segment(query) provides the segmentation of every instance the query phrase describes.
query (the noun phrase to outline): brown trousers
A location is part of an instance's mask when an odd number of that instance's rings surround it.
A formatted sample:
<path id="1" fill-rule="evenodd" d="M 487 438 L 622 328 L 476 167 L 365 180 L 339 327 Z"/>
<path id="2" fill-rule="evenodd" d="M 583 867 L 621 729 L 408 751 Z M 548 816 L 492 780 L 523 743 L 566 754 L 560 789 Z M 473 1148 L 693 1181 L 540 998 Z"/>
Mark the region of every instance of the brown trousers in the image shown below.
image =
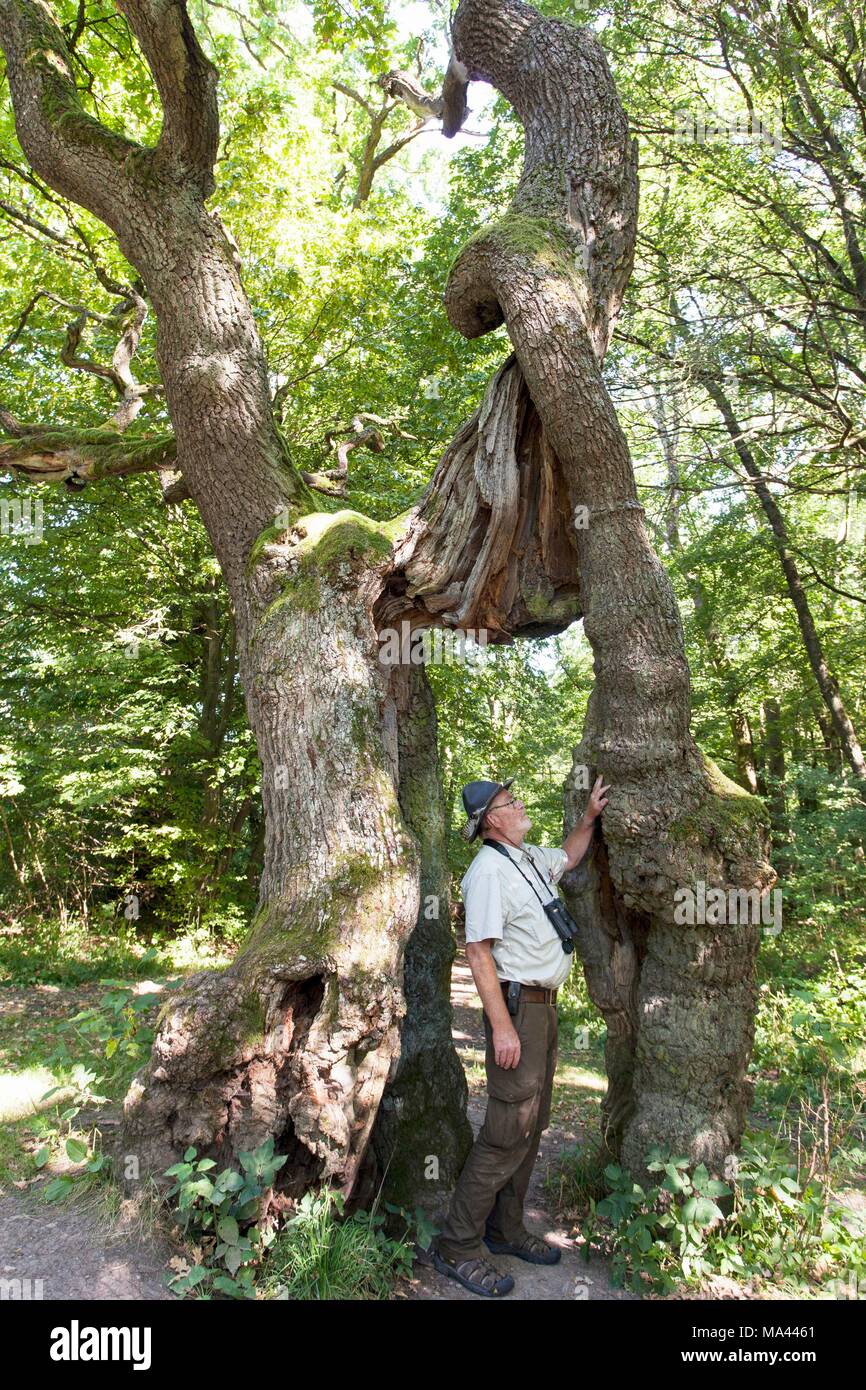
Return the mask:
<path id="1" fill-rule="evenodd" d="M 550 1122 L 550 1105 L 557 1054 L 557 1006 L 523 999 L 513 1020 L 522 1047 L 518 1067 L 508 1070 L 496 1065 L 490 1020 L 484 1012 L 488 1103 L 485 1119 L 459 1177 L 437 1248 L 444 1259 L 455 1263 L 490 1254 L 481 1242 L 485 1234 L 496 1242 L 514 1243 L 527 1234 L 523 1222 L 523 1207 L 542 1132 Z"/>

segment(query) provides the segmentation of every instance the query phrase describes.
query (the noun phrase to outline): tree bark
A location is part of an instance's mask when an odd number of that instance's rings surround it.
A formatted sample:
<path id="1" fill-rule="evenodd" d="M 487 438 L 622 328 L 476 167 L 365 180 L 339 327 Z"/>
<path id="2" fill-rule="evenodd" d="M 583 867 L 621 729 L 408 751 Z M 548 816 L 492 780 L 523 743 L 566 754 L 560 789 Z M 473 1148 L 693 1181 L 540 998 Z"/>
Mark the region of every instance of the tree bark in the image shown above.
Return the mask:
<path id="1" fill-rule="evenodd" d="M 372 607 L 392 544 L 365 516 L 324 511 L 291 466 L 271 409 L 264 355 L 228 234 L 207 208 L 218 134 L 214 70 L 202 53 L 183 5 L 176 0 L 125 0 L 121 6 L 151 68 L 164 106 L 162 134 L 152 150 L 104 128 L 81 109 L 65 39 L 46 6 L 5 0 L 0 13 L 19 139 L 33 166 L 48 184 L 105 220 L 146 286 L 156 317 L 158 359 L 180 468 L 210 536 L 231 596 L 247 711 L 261 757 L 265 840 L 258 908 L 246 946 L 227 972 L 193 976 L 164 1009 L 151 1059 L 129 1090 L 121 1146 L 143 1173 L 162 1174 L 188 1144 L 225 1161 L 271 1137 L 290 1160 L 284 1169 L 286 1191 L 298 1194 L 319 1176 L 351 1191 L 400 1037 L 403 951 L 419 912 L 419 850 L 399 807 L 398 721 L 409 705 L 409 670 L 380 663 Z"/>
<path id="2" fill-rule="evenodd" d="M 774 844 L 779 851 L 787 835 L 788 819 L 786 788 L 786 771 L 784 747 L 781 729 L 781 712 L 778 700 L 769 696 L 762 702 L 761 709 L 762 732 L 765 750 L 764 771 Z"/>
<path id="3" fill-rule="evenodd" d="M 509 99 L 525 126 L 525 165 L 508 214 L 476 235 L 455 261 L 445 297 L 449 319 L 468 338 L 505 323 L 572 515 L 585 629 L 593 649 L 596 679 L 566 796 L 566 827 L 582 813 L 587 777 L 600 771 L 613 788 L 582 892 L 579 878 L 565 883 L 580 924 L 580 945 L 590 993 L 607 1018 L 609 1091 L 604 1104 L 604 1136 L 608 1146 L 635 1174 L 644 1174 L 644 1156 L 654 1144 L 666 1144 L 719 1172 L 741 1137 L 750 1094 L 746 1071 L 753 1038 L 757 924 L 676 926 L 675 893 L 679 887 L 768 888 L 771 882 L 763 808 L 704 759 L 689 734 L 689 681 L 679 615 L 669 580 L 649 545 L 626 442 L 602 379 L 601 365 L 632 266 L 637 208 L 636 151 L 601 48 L 591 31 L 542 17 L 518 0 L 462 0 L 453 27 L 454 53 L 471 80 L 488 80 Z"/>
<path id="4" fill-rule="evenodd" d="M 265 844 L 258 908 L 247 943 L 227 972 L 194 976 L 164 1007 L 151 1058 L 128 1093 L 121 1149 L 157 1176 L 190 1145 L 224 1162 L 271 1136 L 288 1159 L 280 1181 L 292 1196 L 323 1179 L 351 1193 L 357 1185 L 388 1075 L 407 1115 L 428 1114 L 418 1038 L 430 1038 L 445 1078 L 427 1152 L 456 1167 L 465 1130 L 462 1093 L 432 991 L 445 989 L 447 945 L 423 917 L 422 872 L 437 879 L 437 836 L 415 800 L 412 764 L 430 769 L 419 726 L 425 702 L 407 662 L 381 660 L 380 639 L 394 620 L 489 628 L 494 641 L 560 630 L 583 611 L 597 676 L 575 765 L 602 771 L 615 786 L 577 910 L 588 983 L 609 1024 L 607 1135 L 636 1173 L 650 1144 L 665 1142 L 718 1170 L 741 1134 L 748 1098 L 745 1070 L 753 1035 L 755 926 L 676 927 L 673 894 L 684 883 L 769 887 L 761 806 L 703 760 L 689 733 L 689 681 L 672 588 L 647 539 L 627 447 L 600 370 L 632 267 L 637 210 L 636 151 L 600 45 L 590 30 L 543 18 L 518 0 L 461 0 L 442 106 L 446 134 L 459 128 L 467 80 L 491 81 L 511 102 L 526 128 L 526 165 L 509 214 L 473 238 L 455 262 L 445 296 L 452 326 L 472 337 L 505 322 L 515 351 L 443 459 L 420 505 L 391 526 L 323 508 L 291 466 L 271 409 L 264 356 L 228 234 L 207 208 L 218 132 L 214 70 L 202 54 L 181 0 L 120 0 L 157 85 L 165 116 L 158 145 L 147 150 L 86 116 L 77 99 L 65 39 L 42 4 L 0 0 L 16 125 L 28 159 L 50 185 L 106 221 L 146 285 L 157 319 L 157 352 L 182 475 L 207 527 L 231 595 L 247 711 L 261 757 Z M 394 1066 L 403 1015 L 403 954 L 415 933 L 408 974 L 418 1010 L 402 1073 Z M 391 1107 L 368 1163 L 383 1166 L 392 1135 L 408 1144 L 408 1122 Z M 583 809 L 575 775 L 567 796 L 567 824 Z M 434 952 L 422 970 L 415 950 Z"/>
<path id="5" fill-rule="evenodd" d="M 666 519 L 666 534 L 669 553 L 675 557 L 684 576 L 692 599 L 697 623 L 719 682 L 720 692 L 728 712 L 737 770 L 737 782 L 752 794 L 758 794 L 751 729 L 748 718 L 740 703 L 736 674 L 728 660 L 723 641 L 715 625 L 705 585 L 687 562 L 681 540 L 679 523 L 682 498 L 678 450 L 678 429 L 669 427 L 665 404 L 660 392 L 655 390 L 655 415 L 666 463 L 669 492 Z"/>
<path id="6" fill-rule="evenodd" d="M 466 1114 L 467 1088 L 464 1070 L 452 1043 L 451 970 L 455 949 L 449 910 L 449 879 L 443 793 L 438 753 L 435 703 L 425 671 L 422 666 L 411 669 L 410 704 L 399 730 L 400 772 L 399 799 L 406 822 L 417 838 L 421 849 L 420 907 L 417 923 L 407 943 L 404 965 L 404 987 L 407 1011 L 402 1030 L 399 1056 L 395 1057 L 365 1159 L 365 1169 L 354 1200 L 362 1203 L 382 1186 L 386 1199 L 396 1204 L 426 1206 L 430 1211 L 443 1191 L 452 1188 L 472 1143 L 472 1131 Z"/>

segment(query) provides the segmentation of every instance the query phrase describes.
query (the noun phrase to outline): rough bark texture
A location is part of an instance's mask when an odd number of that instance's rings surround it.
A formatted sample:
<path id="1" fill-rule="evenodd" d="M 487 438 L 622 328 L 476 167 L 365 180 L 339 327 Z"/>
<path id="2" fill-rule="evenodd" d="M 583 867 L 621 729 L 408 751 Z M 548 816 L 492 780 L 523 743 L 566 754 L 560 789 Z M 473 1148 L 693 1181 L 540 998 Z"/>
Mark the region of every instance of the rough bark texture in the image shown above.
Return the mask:
<path id="1" fill-rule="evenodd" d="M 288 541 L 269 543 L 251 567 L 249 586 L 271 599 L 249 636 L 243 669 L 248 711 L 262 760 L 265 848 L 259 906 L 248 943 L 227 973 L 193 978 L 165 1011 L 150 1062 L 127 1096 L 124 1143 L 153 1172 L 187 1143 L 226 1158 L 271 1136 L 290 1158 L 283 1185 L 296 1194 L 320 1176 L 351 1192 L 398 1043 L 405 1006 L 401 988 L 403 950 L 419 912 L 419 854 L 398 805 L 398 725 L 409 709 L 408 668 L 380 666 L 376 631 L 370 615 L 378 568 L 391 546 L 352 514 L 319 514 L 295 522 Z"/>
<path id="2" fill-rule="evenodd" d="M 570 511 L 589 520 L 574 530 L 585 629 L 594 651 L 596 681 L 566 798 L 566 825 L 574 824 L 585 799 L 583 768 L 601 772 L 614 788 L 582 890 L 571 884 L 589 989 L 608 1023 L 607 1060 L 610 1086 L 604 1107 L 605 1141 L 636 1174 L 653 1143 L 669 1144 L 719 1172 L 741 1136 L 750 1097 L 745 1071 L 753 1039 L 754 967 L 760 928 L 753 925 L 675 926 L 675 890 L 680 887 L 767 888 L 771 883 L 762 806 L 704 760 L 689 733 L 689 683 L 679 616 L 671 586 L 647 539 L 628 450 L 599 369 L 632 266 L 637 206 L 636 151 L 600 45 L 590 31 L 544 18 L 518 0 L 461 0 L 453 28 L 454 52 L 471 80 L 489 81 L 511 101 L 525 128 L 525 167 L 512 204 L 504 218 L 477 233 L 455 262 L 445 297 L 451 323 L 470 338 L 505 323 Z"/>
<path id="3" fill-rule="evenodd" d="M 149 150 L 102 126 L 81 108 L 65 39 L 47 7 L 24 0 L 2 0 L 0 17 L 19 138 L 34 168 L 55 190 L 87 207 L 109 225 L 146 287 L 156 317 L 158 359 L 182 477 L 204 520 L 229 589 L 236 624 L 239 673 L 262 764 L 263 864 L 258 908 L 248 941 L 229 971 L 195 976 L 164 1007 L 151 1058 L 127 1094 L 121 1148 L 139 1159 L 139 1172 L 160 1175 L 190 1144 L 223 1162 L 271 1137 L 289 1158 L 280 1181 L 294 1195 L 321 1176 L 351 1192 L 399 1041 L 404 948 L 418 921 L 420 853 L 401 811 L 398 727 L 410 704 L 409 668 L 382 665 L 372 611 L 393 542 L 363 515 L 325 510 L 293 470 L 273 417 L 264 355 L 229 235 L 204 204 L 212 190 L 218 131 L 214 70 L 202 53 L 181 0 L 123 0 L 122 6 L 156 81 L 163 107 L 161 139 Z M 463 1123 L 458 1086 L 442 1094 L 458 1137 Z"/>
<path id="4" fill-rule="evenodd" d="M 228 972 L 195 976 L 165 1007 L 151 1058 L 128 1094 L 122 1147 L 157 1175 L 190 1144 L 225 1161 L 271 1136 L 290 1157 L 282 1181 L 295 1194 L 320 1177 L 354 1190 L 399 1043 L 404 950 L 415 933 L 408 976 L 419 1009 L 391 1095 L 408 1103 L 385 1114 L 366 1176 L 382 1166 L 395 1128 L 399 1147 L 430 1100 L 421 1057 L 427 1039 L 444 1071 L 431 1148 L 447 1174 L 460 1157 L 462 1092 L 430 992 L 444 987 L 447 956 L 442 913 L 435 933 L 420 914 L 422 848 L 432 882 L 441 848 L 400 765 L 420 758 L 420 696 L 407 667 L 379 662 L 378 633 L 397 617 L 490 629 L 494 637 L 556 631 L 583 611 L 597 680 L 575 764 L 602 771 L 615 789 L 577 907 L 587 981 L 609 1024 L 607 1138 L 636 1172 L 650 1142 L 667 1142 L 718 1169 L 741 1133 L 748 1097 L 744 1073 L 752 1038 L 757 927 L 675 927 L 672 895 L 679 884 L 768 885 L 761 807 L 706 764 L 689 736 L 689 686 L 678 613 L 669 583 L 647 540 L 626 444 L 599 370 L 632 266 L 637 207 L 636 151 L 600 45 L 590 31 L 543 18 L 518 0 L 461 0 L 442 108 L 445 133 L 459 128 L 467 80 L 491 81 L 511 102 L 526 128 L 526 165 L 509 213 L 474 237 L 455 262 L 445 298 L 452 325 L 470 337 L 505 323 L 517 358 L 498 372 L 479 411 L 449 449 L 420 506 L 392 527 L 321 507 L 292 468 L 273 417 L 262 349 L 226 229 L 206 208 L 218 135 L 214 70 L 202 54 L 181 0 L 120 0 L 158 86 L 165 116 L 158 146 L 145 150 L 82 112 L 63 35 L 41 3 L 0 0 L 12 95 L 21 145 L 44 180 L 106 221 L 144 282 L 156 314 L 158 357 L 184 482 L 203 517 L 230 591 L 237 627 L 239 671 L 261 758 L 265 827 L 259 908 L 246 946 Z M 583 789 L 568 794 L 568 823 L 582 810 Z M 404 1170 L 414 1181 L 420 1148 Z"/>
<path id="5" fill-rule="evenodd" d="M 561 469 L 546 439 L 517 359 L 511 356 L 492 378 L 480 407 L 458 433 L 440 463 L 423 498 L 409 516 L 406 531 L 396 547 L 393 567 L 375 611 L 380 629 L 408 622 L 410 630 L 435 624 L 484 631 L 489 642 L 508 641 L 512 635 L 545 636 L 562 630 L 580 615 L 576 544 Z"/>
<path id="6" fill-rule="evenodd" d="M 435 706 L 424 668 L 415 667 L 410 678 L 410 704 L 399 730 L 400 774 L 399 798 L 406 822 L 418 839 L 422 857 L 419 917 L 405 952 L 404 983 L 407 1011 L 402 1030 L 399 1057 L 395 1056 L 365 1160 L 365 1170 L 355 1197 L 361 1204 L 381 1189 L 391 1203 L 432 1207 L 443 1190 L 452 1188 L 473 1140 L 466 1112 L 467 1088 L 464 1069 L 452 1043 L 451 970 L 455 949 L 449 910 L 449 883 L 443 794 L 438 755 Z"/>

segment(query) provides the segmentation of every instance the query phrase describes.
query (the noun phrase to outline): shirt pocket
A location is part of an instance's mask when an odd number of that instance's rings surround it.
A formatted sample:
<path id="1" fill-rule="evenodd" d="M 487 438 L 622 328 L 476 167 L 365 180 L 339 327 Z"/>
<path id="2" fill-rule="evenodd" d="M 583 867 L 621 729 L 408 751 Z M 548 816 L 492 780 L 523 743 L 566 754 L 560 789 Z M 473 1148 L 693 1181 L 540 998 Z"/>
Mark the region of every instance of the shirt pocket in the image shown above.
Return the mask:
<path id="1" fill-rule="evenodd" d="M 559 941 L 559 936 L 546 914 L 542 905 L 536 901 L 537 910 L 532 916 L 532 932 L 539 946 L 548 947 L 553 940 Z"/>

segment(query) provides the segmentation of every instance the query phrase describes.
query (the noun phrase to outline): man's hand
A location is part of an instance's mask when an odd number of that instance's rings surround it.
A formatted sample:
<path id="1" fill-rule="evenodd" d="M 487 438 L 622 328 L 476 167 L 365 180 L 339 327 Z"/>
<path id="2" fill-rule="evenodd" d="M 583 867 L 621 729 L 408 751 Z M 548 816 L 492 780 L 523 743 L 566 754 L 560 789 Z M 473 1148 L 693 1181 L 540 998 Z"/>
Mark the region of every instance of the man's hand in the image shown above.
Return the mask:
<path id="1" fill-rule="evenodd" d="M 610 786 L 603 783 L 603 779 L 600 775 L 595 781 L 582 818 L 564 842 L 562 847 L 567 856 L 566 870 L 569 871 L 575 868 L 587 851 L 592 839 L 595 821 L 609 802 L 606 793 L 610 790 Z"/>
<path id="2" fill-rule="evenodd" d="M 583 817 L 584 823 L 589 827 L 609 803 L 606 794 L 610 789 L 610 785 L 604 785 L 602 777 L 598 775 L 591 791 Z"/>
<path id="3" fill-rule="evenodd" d="M 496 1065 L 506 1069 L 516 1068 L 520 1060 L 521 1048 L 520 1040 L 517 1032 L 513 1025 L 509 1023 L 499 1027 L 494 1026 L 492 1032 Z"/>

